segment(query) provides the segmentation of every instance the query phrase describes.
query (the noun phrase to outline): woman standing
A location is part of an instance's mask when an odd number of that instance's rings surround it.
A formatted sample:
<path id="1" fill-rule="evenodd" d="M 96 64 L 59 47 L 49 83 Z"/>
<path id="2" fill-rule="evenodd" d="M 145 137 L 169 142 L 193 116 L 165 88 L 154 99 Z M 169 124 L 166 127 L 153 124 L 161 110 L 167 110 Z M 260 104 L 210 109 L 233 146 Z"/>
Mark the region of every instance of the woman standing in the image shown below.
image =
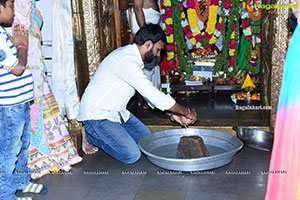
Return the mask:
<path id="1" fill-rule="evenodd" d="M 71 167 L 70 166 L 81 161 L 82 159 L 78 154 L 65 125 L 63 116 L 60 111 L 50 87 L 44 71 L 44 64 L 42 56 L 41 43 L 41 34 L 40 30 L 42 26 L 43 19 L 40 13 L 36 8 L 35 4 L 35 0 L 15 0 L 15 20 L 28 27 L 29 32 L 28 65 L 32 73 L 34 82 L 34 102 L 31 106 L 31 142 L 29 148 L 28 161 L 27 165 L 32 171 L 31 178 L 38 178 L 51 172 L 56 172 L 60 170 L 70 171 Z"/>
<path id="2" fill-rule="evenodd" d="M 298 85 L 300 70 L 299 54 L 300 50 L 300 27 L 297 26 L 294 32 L 286 54 L 284 70 L 280 94 L 276 119 L 274 135 L 274 141 L 269 170 L 266 198 L 266 200 L 291 200 L 300 199 L 300 101 L 300 90 Z M 299 22 L 299 15 L 298 17 L 298 24 Z"/>

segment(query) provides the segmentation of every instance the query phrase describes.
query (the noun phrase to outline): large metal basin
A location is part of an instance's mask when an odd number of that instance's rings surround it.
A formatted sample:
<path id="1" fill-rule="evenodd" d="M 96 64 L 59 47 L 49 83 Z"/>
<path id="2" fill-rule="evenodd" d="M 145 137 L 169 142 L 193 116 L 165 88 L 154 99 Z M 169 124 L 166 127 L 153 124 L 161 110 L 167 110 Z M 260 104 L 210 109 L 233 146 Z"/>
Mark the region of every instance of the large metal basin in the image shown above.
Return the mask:
<path id="1" fill-rule="evenodd" d="M 139 147 L 143 153 L 145 153 L 150 162 L 162 168 L 179 171 L 197 171 L 213 169 L 219 167 L 223 166 L 231 162 L 235 154 L 243 147 L 243 143 L 238 138 L 223 132 L 211 130 L 203 129 L 186 129 L 177 129 L 165 130 L 157 132 L 144 136 L 139 142 Z M 210 156 L 206 157 L 193 159 L 177 159 L 176 157 L 177 147 L 181 136 L 190 136 L 193 135 L 201 136 L 206 146 Z"/>

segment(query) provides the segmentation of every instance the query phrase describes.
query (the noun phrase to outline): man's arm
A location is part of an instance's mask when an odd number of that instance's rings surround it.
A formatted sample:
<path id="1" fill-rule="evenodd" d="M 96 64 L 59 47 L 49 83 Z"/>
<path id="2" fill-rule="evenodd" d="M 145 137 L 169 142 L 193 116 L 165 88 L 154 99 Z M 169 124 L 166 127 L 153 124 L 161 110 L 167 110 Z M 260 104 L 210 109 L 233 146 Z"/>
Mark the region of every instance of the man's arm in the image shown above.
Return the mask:
<path id="1" fill-rule="evenodd" d="M 156 88 L 153 85 L 146 77 L 140 67 L 135 57 L 123 56 L 122 58 L 126 63 L 126 67 L 123 65 L 119 65 L 115 67 L 115 71 L 116 75 L 122 79 L 138 91 L 142 96 L 146 98 L 156 107 L 161 110 L 166 112 L 168 114 L 174 113 L 174 119 L 182 125 L 188 125 L 194 123 L 196 119 L 197 114 L 194 109 L 191 110 L 175 102 L 173 98 L 161 92 Z"/>
<path id="2" fill-rule="evenodd" d="M 167 111 L 174 113 L 178 115 L 182 115 L 185 116 L 189 114 L 190 114 L 191 111 L 187 108 L 177 103 L 175 103 L 174 106 L 173 106 Z"/>
<path id="3" fill-rule="evenodd" d="M 144 26 L 146 22 L 145 21 L 145 17 L 143 11 L 142 7 L 143 9 L 144 0 L 136 0 L 132 1 L 134 2 L 134 11 L 136 16 L 137 22 L 139 26 L 140 27 Z"/>

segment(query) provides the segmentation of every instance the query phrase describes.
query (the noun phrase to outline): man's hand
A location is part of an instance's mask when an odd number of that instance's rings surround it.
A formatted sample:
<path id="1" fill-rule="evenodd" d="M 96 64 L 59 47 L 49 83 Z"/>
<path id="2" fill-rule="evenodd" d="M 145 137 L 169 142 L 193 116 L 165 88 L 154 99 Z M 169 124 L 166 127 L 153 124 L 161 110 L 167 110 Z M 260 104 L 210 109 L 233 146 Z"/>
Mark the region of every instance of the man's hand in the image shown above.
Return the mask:
<path id="1" fill-rule="evenodd" d="M 195 110 L 196 109 L 192 109 L 189 115 L 185 116 L 181 116 L 182 119 L 181 119 L 184 125 L 187 126 L 191 124 L 194 124 L 196 122 L 197 118 L 197 114 Z"/>
<path id="2" fill-rule="evenodd" d="M 182 120 L 182 116 L 176 115 L 173 114 L 173 119 L 177 122 L 182 126 L 184 126 L 184 124 Z"/>
<path id="3" fill-rule="evenodd" d="M 173 119 L 177 122 L 182 126 L 187 126 L 191 124 L 194 124 L 196 122 L 197 118 L 197 114 L 195 110 L 196 109 L 192 109 L 190 114 L 187 116 L 177 115 L 173 114 Z"/>
<path id="4" fill-rule="evenodd" d="M 173 113 L 173 117 L 175 121 L 177 121 L 179 124 L 184 125 L 194 124 L 196 122 L 197 118 L 197 114 L 195 110 L 195 109 L 190 110 L 190 109 L 181 105 L 177 103 L 176 103 L 166 112 L 171 113 Z"/>
<path id="5" fill-rule="evenodd" d="M 189 120 L 192 124 L 196 122 L 197 118 L 197 114 L 194 108 L 190 111 L 190 113 L 183 118 L 185 118 L 189 119 Z"/>

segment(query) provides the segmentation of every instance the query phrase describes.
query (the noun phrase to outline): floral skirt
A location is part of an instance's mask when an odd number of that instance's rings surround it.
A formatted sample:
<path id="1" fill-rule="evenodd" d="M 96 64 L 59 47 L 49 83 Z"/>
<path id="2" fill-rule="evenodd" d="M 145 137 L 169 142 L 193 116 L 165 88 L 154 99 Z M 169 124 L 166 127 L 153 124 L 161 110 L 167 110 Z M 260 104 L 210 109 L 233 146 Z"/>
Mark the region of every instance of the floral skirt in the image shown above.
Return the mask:
<path id="1" fill-rule="evenodd" d="M 49 94 L 43 96 L 39 104 L 35 103 L 31 105 L 31 142 L 29 146 L 28 153 L 28 160 L 27 164 L 31 171 L 31 179 L 39 178 L 46 174 L 53 172 L 57 172 L 60 170 L 68 171 L 72 168 L 70 166 L 77 163 L 83 159 L 78 155 L 77 151 L 65 125 L 64 119 L 59 109 L 53 94 L 49 92 Z"/>

